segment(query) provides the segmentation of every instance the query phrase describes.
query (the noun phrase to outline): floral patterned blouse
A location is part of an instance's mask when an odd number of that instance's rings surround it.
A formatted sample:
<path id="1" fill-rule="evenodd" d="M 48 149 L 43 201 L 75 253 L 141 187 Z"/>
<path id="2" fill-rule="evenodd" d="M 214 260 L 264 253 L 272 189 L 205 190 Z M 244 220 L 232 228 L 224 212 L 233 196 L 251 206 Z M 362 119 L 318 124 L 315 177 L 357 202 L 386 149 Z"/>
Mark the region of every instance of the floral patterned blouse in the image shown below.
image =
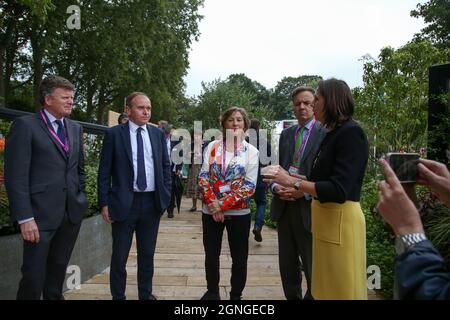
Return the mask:
<path id="1" fill-rule="evenodd" d="M 259 152 L 255 147 L 243 140 L 241 147 L 237 149 L 234 156 L 225 167 L 225 172 L 222 172 L 224 150 L 222 141 L 213 141 L 207 147 L 204 154 L 204 161 L 198 179 L 199 187 L 203 197 L 203 213 L 209 214 L 208 205 L 217 198 L 221 208 L 225 215 L 244 215 L 250 213 L 249 202 L 255 190 L 258 173 L 259 157 L 258 159 Z"/>

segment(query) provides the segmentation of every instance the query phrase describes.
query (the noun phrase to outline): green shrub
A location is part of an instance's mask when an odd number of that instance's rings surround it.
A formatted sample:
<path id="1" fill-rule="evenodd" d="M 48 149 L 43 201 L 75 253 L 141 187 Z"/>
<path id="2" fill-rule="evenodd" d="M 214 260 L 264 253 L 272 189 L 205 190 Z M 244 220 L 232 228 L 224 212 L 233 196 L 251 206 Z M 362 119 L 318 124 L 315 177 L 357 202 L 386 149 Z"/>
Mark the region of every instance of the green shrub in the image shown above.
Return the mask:
<path id="1" fill-rule="evenodd" d="M 84 217 L 88 217 L 96 215 L 100 213 L 100 208 L 98 207 L 97 186 L 97 179 L 98 167 L 93 165 L 85 165 L 85 189 L 89 204 L 88 209 Z"/>
<path id="2" fill-rule="evenodd" d="M 423 205 L 421 209 L 422 219 L 427 236 L 446 261 L 450 262 L 450 209 L 443 204 L 437 199 L 427 190 L 418 197 Z"/>
<path id="3" fill-rule="evenodd" d="M 376 265 L 380 268 L 381 274 L 381 288 L 379 291 L 384 298 L 388 299 L 392 299 L 393 295 L 394 264 L 395 252 L 393 244 L 393 238 L 382 221 L 380 216 L 375 213 L 375 208 L 378 201 L 378 192 L 377 185 L 378 181 L 374 179 L 367 179 L 363 185 L 361 204 L 366 220 L 366 237 L 367 259 L 367 266 Z"/>

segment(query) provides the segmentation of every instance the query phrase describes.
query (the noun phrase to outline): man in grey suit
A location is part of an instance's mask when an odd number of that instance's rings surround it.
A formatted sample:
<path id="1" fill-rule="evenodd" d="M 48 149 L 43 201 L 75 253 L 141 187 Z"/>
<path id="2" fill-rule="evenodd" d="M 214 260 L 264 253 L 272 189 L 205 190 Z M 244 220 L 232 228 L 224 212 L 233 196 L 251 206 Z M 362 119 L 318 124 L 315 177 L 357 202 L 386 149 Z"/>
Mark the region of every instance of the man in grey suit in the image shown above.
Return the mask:
<path id="1" fill-rule="evenodd" d="M 43 109 L 37 113 L 18 118 L 13 123 L 6 141 L 5 154 L 5 184 L 9 200 L 11 219 L 20 225 L 20 229 L 24 242 L 22 275 L 16 299 L 40 299 L 42 294 L 44 299 L 55 300 L 63 299 L 62 291 L 67 267 L 81 224 L 82 219 L 88 204 L 84 189 L 85 184 L 82 127 L 68 118 L 71 114 L 73 102 L 73 85 L 66 79 L 56 76 L 49 76 L 42 81 L 39 89 L 40 99 Z"/>
<path id="2" fill-rule="evenodd" d="M 301 285 L 302 279 L 302 264 L 305 273 L 308 289 L 304 298 L 311 299 L 312 245 L 311 222 L 311 197 L 298 191 L 294 188 L 286 188 L 276 184 L 272 184 L 271 189 L 274 195 L 271 205 L 271 212 L 272 220 L 277 221 L 280 272 L 285 296 L 288 300 L 303 300 Z M 293 111 L 299 123 L 282 131 L 279 142 L 279 157 L 280 165 L 291 173 L 299 174 L 307 176 L 310 172 L 314 159 L 325 133 L 319 122 L 314 119 L 313 107 L 315 91 L 309 87 L 298 87 L 292 92 Z"/>

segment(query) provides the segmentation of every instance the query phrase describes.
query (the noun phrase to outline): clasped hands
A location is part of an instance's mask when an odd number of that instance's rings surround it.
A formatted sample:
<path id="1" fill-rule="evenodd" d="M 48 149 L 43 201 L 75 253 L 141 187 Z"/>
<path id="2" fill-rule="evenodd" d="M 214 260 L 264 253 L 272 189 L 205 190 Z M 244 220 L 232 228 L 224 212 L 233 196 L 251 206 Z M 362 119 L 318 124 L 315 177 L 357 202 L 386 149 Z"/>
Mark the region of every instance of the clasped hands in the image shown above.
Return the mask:
<path id="1" fill-rule="evenodd" d="M 290 201 L 295 201 L 300 198 L 305 197 L 303 192 L 292 187 L 299 179 L 306 180 L 306 177 L 298 174 L 291 174 L 279 165 L 272 165 L 261 169 L 261 173 L 264 177 L 263 181 L 269 184 L 276 183 L 277 185 L 275 186 L 273 191 L 278 194 L 281 200 Z"/>
<path id="2" fill-rule="evenodd" d="M 216 199 L 209 204 L 208 205 L 208 209 L 212 216 L 215 222 L 224 222 L 224 214 L 221 209 L 220 206 L 219 201 Z"/>

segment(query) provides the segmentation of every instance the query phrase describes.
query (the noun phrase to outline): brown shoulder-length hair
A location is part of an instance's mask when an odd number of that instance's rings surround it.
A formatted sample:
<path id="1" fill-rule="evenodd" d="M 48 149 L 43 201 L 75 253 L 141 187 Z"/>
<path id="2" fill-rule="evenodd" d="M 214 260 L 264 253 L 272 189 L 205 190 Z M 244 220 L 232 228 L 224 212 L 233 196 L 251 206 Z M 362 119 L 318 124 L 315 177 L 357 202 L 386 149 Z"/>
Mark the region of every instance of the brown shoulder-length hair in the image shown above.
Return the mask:
<path id="1" fill-rule="evenodd" d="M 317 93 L 321 95 L 325 100 L 324 107 L 324 121 L 323 125 L 331 129 L 348 120 L 351 119 L 354 112 L 354 100 L 350 89 L 345 81 L 333 78 L 325 80 L 320 80 L 318 84 Z"/>
<path id="2" fill-rule="evenodd" d="M 247 113 L 245 109 L 236 106 L 232 106 L 234 107 L 231 107 L 223 113 L 220 117 L 220 121 L 223 135 L 225 136 L 226 134 L 225 123 L 231 115 L 235 112 L 240 112 L 243 118 L 244 122 L 244 132 L 247 131 L 250 126 L 250 120 Z"/>

